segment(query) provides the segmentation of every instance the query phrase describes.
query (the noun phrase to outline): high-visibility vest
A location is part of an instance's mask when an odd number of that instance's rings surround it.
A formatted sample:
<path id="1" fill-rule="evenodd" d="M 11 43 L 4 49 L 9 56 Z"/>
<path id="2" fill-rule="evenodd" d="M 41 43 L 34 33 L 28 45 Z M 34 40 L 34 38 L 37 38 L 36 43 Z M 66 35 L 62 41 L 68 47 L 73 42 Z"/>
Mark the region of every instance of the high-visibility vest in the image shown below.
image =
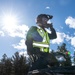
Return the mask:
<path id="1" fill-rule="evenodd" d="M 38 27 L 37 30 L 40 35 L 43 39 L 42 42 L 33 41 L 33 47 L 36 47 L 41 48 L 39 49 L 43 52 L 48 52 L 49 54 L 49 51 L 50 39 L 48 35 L 48 32 L 46 32 L 41 28 L 39 29 Z M 38 36 L 37 35 L 37 37 L 38 37 Z"/>

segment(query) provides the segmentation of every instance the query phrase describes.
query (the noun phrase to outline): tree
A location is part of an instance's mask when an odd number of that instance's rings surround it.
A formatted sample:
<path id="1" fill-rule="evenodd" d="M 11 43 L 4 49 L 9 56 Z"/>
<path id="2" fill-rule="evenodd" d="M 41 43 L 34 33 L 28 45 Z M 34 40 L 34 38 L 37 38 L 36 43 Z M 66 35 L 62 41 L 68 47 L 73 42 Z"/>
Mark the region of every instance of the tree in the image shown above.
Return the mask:
<path id="1" fill-rule="evenodd" d="M 65 66 L 71 66 L 71 59 L 70 52 L 67 50 L 66 45 L 64 42 L 61 46 L 57 46 L 59 47 L 57 48 L 59 52 L 63 53 L 66 59 L 66 61 L 64 65 Z"/>
<path id="2" fill-rule="evenodd" d="M 18 54 L 20 53 L 16 52 L 13 57 L 12 59 L 13 61 L 13 66 L 15 74 L 16 75 L 26 75 L 28 71 L 28 64 L 26 64 L 26 57 L 23 56 L 25 55 L 20 55 Z"/>
<path id="3" fill-rule="evenodd" d="M 74 49 L 73 61 L 74 67 L 75 65 L 75 51 Z"/>
<path id="4" fill-rule="evenodd" d="M 7 58 L 7 60 L 5 62 L 5 72 L 6 70 L 5 74 L 6 73 L 5 75 L 11 75 L 12 67 L 11 58 Z"/>
<path id="5" fill-rule="evenodd" d="M 57 51 L 63 52 L 61 53 L 67 52 L 66 45 L 64 42 L 60 47 L 59 45 L 57 49 L 59 50 Z"/>
<path id="6" fill-rule="evenodd" d="M 17 52 L 10 58 L 9 59 L 5 53 L 3 56 L 3 57 L 0 62 L 0 75 L 27 75 L 29 67 L 29 65 L 27 63 L 26 57 L 23 55 L 19 55 L 19 53 Z"/>
<path id="7" fill-rule="evenodd" d="M 0 67 L 0 75 L 11 75 L 12 66 L 11 59 L 12 58 L 8 58 L 6 54 L 4 54 L 2 60 L 1 58 Z"/>

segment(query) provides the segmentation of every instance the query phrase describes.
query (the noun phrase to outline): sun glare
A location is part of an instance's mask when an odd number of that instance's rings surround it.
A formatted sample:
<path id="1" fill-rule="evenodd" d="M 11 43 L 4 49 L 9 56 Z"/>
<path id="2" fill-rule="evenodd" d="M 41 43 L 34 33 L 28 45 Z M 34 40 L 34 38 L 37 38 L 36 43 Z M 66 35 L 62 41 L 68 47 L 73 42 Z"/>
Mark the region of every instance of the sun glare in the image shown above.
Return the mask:
<path id="1" fill-rule="evenodd" d="M 17 17 L 15 15 L 7 14 L 9 15 L 4 15 L 2 18 L 2 24 L 8 26 L 6 27 L 11 27 L 17 24 L 18 20 L 17 22 Z"/>

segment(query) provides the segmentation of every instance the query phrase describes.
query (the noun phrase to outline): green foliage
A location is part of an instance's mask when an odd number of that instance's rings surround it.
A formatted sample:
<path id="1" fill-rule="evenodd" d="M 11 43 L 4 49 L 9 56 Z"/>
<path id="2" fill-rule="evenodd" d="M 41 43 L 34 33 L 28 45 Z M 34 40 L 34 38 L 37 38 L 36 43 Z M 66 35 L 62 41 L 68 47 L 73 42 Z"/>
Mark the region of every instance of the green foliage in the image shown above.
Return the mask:
<path id="1" fill-rule="evenodd" d="M 0 75 L 27 75 L 28 70 L 29 68 L 29 64 L 26 64 L 31 61 L 29 59 L 28 61 L 24 55 L 19 55 L 19 53 L 17 52 L 10 58 L 8 58 L 6 54 L 3 55 L 1 60 L 0 63 Z M 63 66 L 71 66 L 71 59 L 70 52 L 66 49 L 66 45 L 64 42 L 61 46 L 57 46 L 59 47 L 57 48 L 60 53 L 61 51 L 64 55 L 66 59 L 66 62 L 63 64 L 62 62 Z M 74 61 L 75 63 L 75 58 Z M 74 53 L 74 55 L 75 55 L 75 54 Z"/>
<path id="2" fill-rule="evenodd" d="M 28 70 L 29 66 L 27 63 L 26 57 L 23 56 L 25 55 L 19 55 L 19 53 L 17 52 L 10 58 L 8 58 L 6 54 L 4 54 L 2 60 L 1 58 L 0 67 L 0 75 L 27 75 Z"/>
<path id="3" fill-rule="evenodd" d="M 75 52 L 74 50 L 73 59 L 73 64 L 75 67 Z"/>
<path id="4" fill-rule="evenodd" d="M 59 52 L 63 53 L 66 59 L 66 63 L 65 61 L 64 66 L 71 66 L 72 63 L 71 60 L 70 52 L 66 49 L 66 44 L 64 42 L 61 46 L 57 46 L 59 47 L 57 48 Z"/>

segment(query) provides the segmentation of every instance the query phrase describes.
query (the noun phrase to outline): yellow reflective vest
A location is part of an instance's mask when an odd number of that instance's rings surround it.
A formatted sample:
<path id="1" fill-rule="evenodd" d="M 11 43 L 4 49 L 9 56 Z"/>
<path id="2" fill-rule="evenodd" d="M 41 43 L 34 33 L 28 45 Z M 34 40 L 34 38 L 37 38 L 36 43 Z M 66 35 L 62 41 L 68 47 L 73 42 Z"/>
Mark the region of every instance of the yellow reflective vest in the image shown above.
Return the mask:
<path id="1" fill-rule="evenodd" d="M 37 31 L 43 39 L 42 42 L 33 41 L 33 47 L 37 47 L 41 49 L 39 50 L 43 52 L 48 52 L 49 54 L 49 51 L 50 39 L 48 35 L 48 32 L 45 31 L 41 28 L 37 28 Z M 37 37 L 38 37 L 38 36 L 37 35 Z"/>

